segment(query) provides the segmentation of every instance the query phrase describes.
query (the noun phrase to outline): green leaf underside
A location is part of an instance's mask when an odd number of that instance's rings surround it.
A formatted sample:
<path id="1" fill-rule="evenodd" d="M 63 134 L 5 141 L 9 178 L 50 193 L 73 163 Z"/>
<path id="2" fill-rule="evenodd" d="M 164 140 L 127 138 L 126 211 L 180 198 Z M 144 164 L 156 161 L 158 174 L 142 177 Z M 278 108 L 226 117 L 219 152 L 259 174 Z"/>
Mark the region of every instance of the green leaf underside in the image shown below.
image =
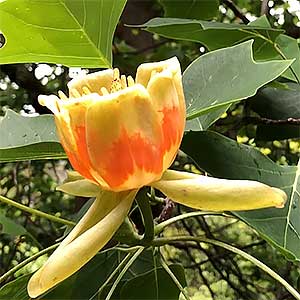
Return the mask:
<path id="1" fill-rule="evenodd" d="M 109 1 L 105 0 L 93 1 L 84 0 L 80 1 L 66 0 L 52 0 L 48 1 L 38 0 L 9 0 L 0 3 L 0 30 L 4 35 L 6 39 L 6 44 L 0 50 L 0 64 L 35 62 L 41 62 L 61 64 L 71 67 L 110 67 L 112 59 L 111 47 L 113 35 L 120 16 L 127 0 Z"/>
<path id="2" fill-rule="evenodd" d="M 161 3 L 164 9 L 165 13 L 165 17 L 180 18 L 207 20 L 211 19 L 216 16 L 219 6 L 219 0 L 184 0 L 186 1 L 178 0 L 160 0 L 159 2 Z"/>
<path id="3" fill-rule="evenodd" d="M 41 159 L 64 158 L 66 157 L 65 153 L 59 142 L 56 132 L 53 116 L 49 115 L 45 115 L 36 117 L 26 117 L 18 114 L 11 110 L 8 110 L 3 118 L 0 119 L 0 162 L 17 161 L 31 159 Z"/>
<path id="4" fill-rule="evenodd" d="M 182 150 L 193 158 L 198 165 L 212 176 L 230 179 L 241 179 L 256 180 L 272 186 L 280 188 L 286 192 L 288 196 L 288 201 L 283 209 L 277 209 L 273 208 L 244 212 L 234 213 L 255 229 L 266 239 L 281 250 L 290 259 L 300 259 L 300 198 L 300 166 L 279 166 L 254 148 L 245 145 L 239 144 L 232 140 L 214 132 L 204 131 L 202 132 L 190 132 L 185 135 L 182 146 Z"/>
<path id="5" fill-rule="evenodd" d="M 251 100 L 251 108 L 262 117 L 277 120 L 282 120 L 290 118 L 300 118 L 300 88 L 298 84 L 290 82 L 286 83 L 287 89 L 283 89 L 274 87 L 267 87 L 259 91 Z M 281 124 L 279 125 L 260 125 L 257 127 L 256 138 L 259 140 L 280 140 L 290 138 L 296 138 L 300 137 L 300 125 L 285 125 Z"/>
<path id="6" fill-rule="evenodd" d="M 262 62 L 254 62 L 252 54 L 252 47 L 253 41 L 247 41 L 238 45 L 214 51 L 206 54 L 193 61 L 185 71 L 183 75 L 183 83 L 187 108 L 187 116 L 188 120 L 186 130 L 205 130 L 225 112 L 231 104 L 254 95 L 260 87 L 273 80 L 288 68 L 292 61 L 282 60 Z"/>
<path id="7" fill-rule="evenodd" d="M 52 300 L 62 299 L 67 300 L 76 299 L 98 299 L 97 296 L 93 298 L 92 297 L 104 282 L 110 274 L 118 265 L 126 254 L 112 249 L 101 253 L 97 255 L 80 270 L 60 284 L 50 292 L 49 292 L 41 299 Z M 166 278 L 166 274 L 162 273 L 158 263 L 153 255 L 151 250 L 142 253 L 130 268 L 130 272 L 127 272 L 120 283 L 120 292 L 124 287 L 124 293 L 127 299 L 136 299 L 134 297 L 138 291 L 131 291 L 127 288 L 125 288 L 127 283 L 132 285 L 136 279 L 138 283 L 144 275 L 149 280 L 149 274 L 153 276 L 154 273 L 158 279 L 162 276 L 164 280 L 160 280 L 159 287 L 163 296 L 167 299 L 172 299 L 174 294 L 179 295 L 178 289 L 173 285 L 171 290 L 169 279 Z M 7 284 L 0 289 L 0 300 L 14 299 L 23 300 L 28 299 L 27 290 L 27 283 L 31 275 L 29 274 Z M 182 285 L 186 284 L 182 266 L 174 265 L 169 266 L 178 278 Z M 155 288 L 154 292 L 157 293 L 156 288 L 151 282 L 150 286 Z M 123 298 L 115 298 L 115 293 L 112 299 L 125 299 Z M 108 292 L 110 284 L 104 291 Z M 162 300 L 164 298 L 157 298 Z"/>
<path id="8" fill-rule="evenodd" d="M 273 124 L 271 125 L 258 125 L 256 131 L 256 135 L 255 139 L 258 141 L 268 141 L 281 140 L 293 138 L 300 138 L 300 126 L 298 125 L 285 125 L 281 124 L 279 125 Z"/>
<path id="9" fill-rule="evenodd" d="M 235 24 L 228 24 L 215 22 L 211 22 L 199 20 L 168 18 L 154 18 L 139 27 L 145 27 L 147 31 L 169 38 L 189 41 L 201 43 L 210 50 L 215 50 L 221 48 L 230 46 L 234 44 L 239 43 L 248 39 L 255 39 L 254 49 L 260 52 L 267 47 L 268 51 L 272 51 L 273 54 L 277 54 L 272 45 L 272 44 L 276 39 L 279 34 L 284 31 L 271 28 L 265 28 L 262 26 L 251 26 Z"/>

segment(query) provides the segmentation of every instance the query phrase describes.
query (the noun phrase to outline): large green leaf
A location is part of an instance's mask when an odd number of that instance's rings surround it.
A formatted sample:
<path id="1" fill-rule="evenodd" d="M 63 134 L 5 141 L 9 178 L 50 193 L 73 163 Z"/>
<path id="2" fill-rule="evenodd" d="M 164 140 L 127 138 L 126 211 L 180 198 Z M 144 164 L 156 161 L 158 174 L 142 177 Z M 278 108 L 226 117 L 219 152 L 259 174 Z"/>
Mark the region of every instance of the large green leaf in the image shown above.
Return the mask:
<path id="1" fill-rule="evenodd" d="M 219 6 L 219 0 L 184 0 L 186 1 L 178 0 L 160 0 L 165 12 L 165 17 L 179 18 L 194 19 L 203 20 L 207 20 L 211 19 L 217 15 Z"/>
<path id="2" fill-rule="evenodd" d="M 64 158 L 66 157 L 65 153 L 60 144 L 57 137 L 54 121 L 52 116 L 46 115 L 35 117 L 29 117 L 21 116 L 13 111 L 9 109 L 4 116 L 0 120 L 0 162 L 17 161 L 31 159 L 41 159 Z"/>
<path id="3" fill-rule="evenodd" d="M 253 41 L 247 41 L 235 46 L 214 51 L 201 56 L 190 64 L 183 74 L 183 82 L 185 95 L 187 106 L 187 119 L 192 121 L 187 122 L 187 130 L 202 130 L 207 128 L 218 118 L 224 113 L 231 104 L 245 98 L 255 95 L 257 89 L 276 78 L 289 67 L 292 61 L 284 60 L 261 62 L 254 62 L 252 54 L 252 47 Z"/>
<path id="4" fill-rule="evenodd" d="M 173 18 L 155 18 L 140 26 L 146 28 L 146 30 L 168 38 L 197 42 L 202 44 L 207 47 L 208 50 L 214 50 L 225 47 L 231 46 L 246 40 L 251 39 L 255 39 L 254 48 L 254 53 L 258 52 L 260 54 L 268 50 L 268 56 L 272 55 L 277 55 L 277 52 L 274 48 L 273 44 L 278 36 L 283 31 L 270 28 L 265 28 L 261 26 L 251 26 L 236 24 L 230 24 L 197 20 Z"/>
<path id="5" fill-rule="evenodd" d="M 51 0 L 47 1 L 41 0 L 11 0 L 9 1 L 0 1 L 0 30 L 4 35 L 6 39 L 6 44 L 0 50 L 0 64 L 32 62 L 42 62 L 62 64 L 68 66 L 93 67 L 107 67 L 111 66 L 112 55 L 111 50 L 113 35 L 120 16 L 126 2 L 126 0 L 109 1 L 107 0 L 84 0 L 80 1 L 68 0 Z"/>
<path id="6" fill-rule="evenodd" d="M 288 89 L 283 89 L 275 87 L 267 87 L 259 91 L 251 100 L 251 108 L 262 117 L 277 120 L 285 120 L 289 118 L 300 118 L 300 88 L 298 84 L 290 82 L 285 84 Z M 266 140 L 283 139 L 300 137 L 300 125 L 271 125 L 259 125 L 257 129 L 257 139 L 262 140 Z"/>
<path id="7" fill-rule="evenodd" d="M 275 187 L 283 189 L 288 194 L 288 201 L 283 209 L 272 208 L 235 213 L 242 219 L 257 230 L 269 241 L 283 252 L 288 258 L 300 260 L 300 199 L 300 165 L 296 166 L 279 166 L 257 150 L 252 147 L 239 144 L 234 141 L 219 134 L 212 132 L 203 131 L 201 132 L 190 132 L 185 135 L 182 146 L 182 150 L 192 157 L 197 164 L 204 170 L 213 176 L 231 179 L 241 179 L 256 180 Z"/>

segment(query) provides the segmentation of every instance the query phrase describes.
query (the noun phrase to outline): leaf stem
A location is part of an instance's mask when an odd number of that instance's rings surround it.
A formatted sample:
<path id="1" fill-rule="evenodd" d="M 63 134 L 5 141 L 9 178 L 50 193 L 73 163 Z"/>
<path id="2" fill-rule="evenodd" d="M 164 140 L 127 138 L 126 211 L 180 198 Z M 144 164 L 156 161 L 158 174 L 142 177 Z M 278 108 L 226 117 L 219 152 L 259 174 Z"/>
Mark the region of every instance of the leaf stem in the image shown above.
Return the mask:
<path id="1" fill-rule="evenodd" d="M 247 253 L 242 250 L 221 241 L 206 238 L 202 237 L 184 236 L 175 236 L 177 237 L 158 238 L 153 241 L 153 245 L 157 246 L 161 246 L 167 244 L 171 244 L 175 242 L 182 241 L 202 242 L 218 246 L 237 254 L 240 255 L 251 262 L 264 271 L 280 283 L 298 300 L 300 300 L 300 294 L 284 279 L 269 267 L 259 260 Z"/>
<path id="2" fill-rule="evenodd" d="M 21 204 L 15 201 L 9 199 L 3 196 L 0 196 L 0 202 L 2 202 L 15 207 L 21 210 L 31 214 L 34 215 L 51 220 L 51 221 L 63 224 L 69 226 L 74 226 L 77 224 L 73 222 L 59 217 L 54 216 L 38 210 L 32 208 Z"/>
<path id="3" fill-rule="evenodd" d="M 42 250 L 28 258 L 23 261 L 8 271 L 0 277 L 0 283 L 4 282 L 5 280 L 23 267 L 29 263 L 35 260 L 39 257 L 56 248 L 57 248 L 60 243 L 56 243 L 56 244 L 49 246 L 49 247 Z"/>
<path id="4" fill-rule="evenodd" d="M 112 279 L 119 271 L 123 266 L 129 259 L 132 255 L 133 257 L 132 251 L 125 256 L 125 257 L 113 271 L 101 286 L 92 297 L 89 298 L 89 300 L 95 299 L 96 294 L 97 295 L 101 296 L 101 293 L 102 291 Z"/>
<path id="5" fill-rule="evenodd" d="M 163 222 L 155 226 L 155 234 L 157 234 L 161 233 L 164 228 L 174 223 L 187 218 L 200 216 L 211 215 L 224 216 L 224 214 L 223 213 L 211 212 L 195 211 L 197 212 L 191 212 L 179 215 L 178 215 Z"/>
<path id="6" fill-rule="evenodd" d="M 141 242 L 142 245 L 146 245 L 150 243 L 154 238 L 154 225 L 152 212 L 148 197 L 146 193 L 147 192 L 141 191 L 136 198 L 137 203 L 143 219 L 144 227 L 144 234 L 142 239 Z"/>
<path id="7" fill-rule="evenodd" d="M 160 261 L 162 266 L 169 275 L 178 288 L 184 296 L 186 300 L 191 300 L 188 294 L 184 289 L 184 288 L 179 281 L 175 275 L 169 267 L 165 261 L 163 257 L 161 257 Z"/>
<path id="8" fill-rule="evenodd" d="M 127 263 L 116 279 L 111 288 L 105 299 L 106 300 L 110 300 L 110 299 L 114 292 L 117 286 L 127 271 L 138 257 L 143 251 L 145 249 L 144 247 L 140 247 L 134 254 Z"/>

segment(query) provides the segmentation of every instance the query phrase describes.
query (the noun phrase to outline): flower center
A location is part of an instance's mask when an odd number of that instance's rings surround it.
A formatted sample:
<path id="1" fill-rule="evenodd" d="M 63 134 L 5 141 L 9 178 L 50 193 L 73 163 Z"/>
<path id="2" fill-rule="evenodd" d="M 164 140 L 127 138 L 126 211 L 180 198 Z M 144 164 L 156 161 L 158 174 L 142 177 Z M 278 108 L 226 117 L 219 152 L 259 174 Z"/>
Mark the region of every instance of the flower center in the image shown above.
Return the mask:
<path id="1" fill-rule="evenodd" d="M 119 91 L 126 88 L 134 85 L 135 83 L 134 79 L 130 76 L 126 77 L 125 75 L 121 75 L 120 77 L 120 73 L 119 69 L 115 68 L 113 71 L 113 80 L 110 88 L 109 91 L 104 87 L 101 88 L 101 91 L 103 95 L 105 95 Z"/>

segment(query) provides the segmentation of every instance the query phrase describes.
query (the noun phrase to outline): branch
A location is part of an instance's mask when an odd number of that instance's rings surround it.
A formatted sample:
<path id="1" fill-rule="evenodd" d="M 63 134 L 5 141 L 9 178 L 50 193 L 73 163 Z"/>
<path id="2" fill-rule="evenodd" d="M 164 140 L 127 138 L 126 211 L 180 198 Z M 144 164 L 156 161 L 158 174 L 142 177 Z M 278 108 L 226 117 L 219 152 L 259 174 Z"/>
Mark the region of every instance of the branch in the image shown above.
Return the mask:
<path id="1" fill-rule="evenodd" d="M 257 117 L 246 117 L 241 121 L 244 123 L 258 125 L 300 125 L 300 118 L 295 118 L 281 119 L 277 119 L 279 120 L 265 118 Z"/>
<path id="2" fill-rule="evenodd" d="M 222 0 L 223 5 L 224 4 L 233 11 L 234 15 L 238 18 L 241 19 L 244 24 L 248 24 L 250 22 L 242 13 L 239 9 L 233 2 L 234 1 L 228 0 Z"/>

